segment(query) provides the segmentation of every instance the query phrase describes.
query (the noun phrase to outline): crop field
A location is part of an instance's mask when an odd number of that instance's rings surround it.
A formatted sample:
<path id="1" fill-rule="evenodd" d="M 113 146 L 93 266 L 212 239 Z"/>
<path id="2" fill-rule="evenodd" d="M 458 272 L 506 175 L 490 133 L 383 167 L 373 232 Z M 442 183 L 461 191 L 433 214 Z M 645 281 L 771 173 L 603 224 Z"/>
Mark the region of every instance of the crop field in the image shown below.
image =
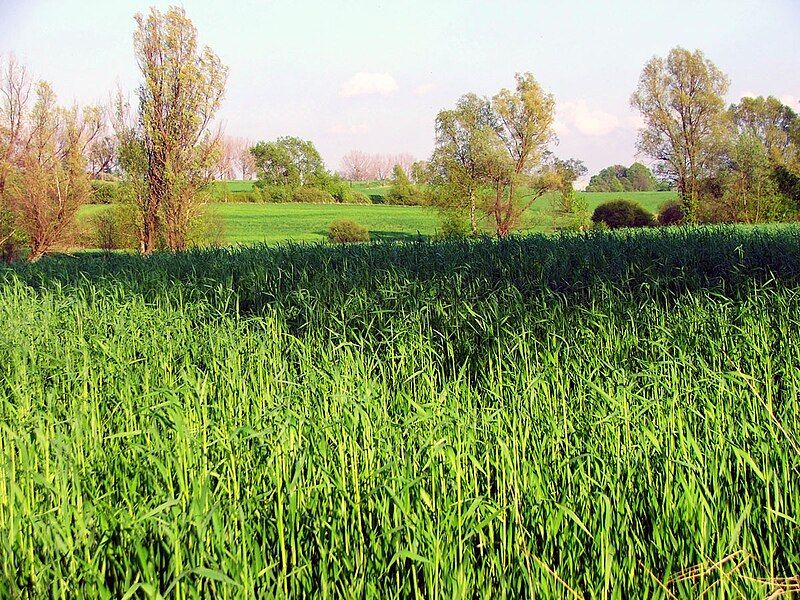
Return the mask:
<path id="1" fill-rule="evenodd" d="M 284 245 L 139 256 L 120 254 L 53 257 L 0 270 L 0 597 L 439 598 L 529 597 L 558 598 L 775 597 L 800 585 L 800 227 L 776 228 L 690 228 L 450 242 L 413 241 L 350 246 Z"/>

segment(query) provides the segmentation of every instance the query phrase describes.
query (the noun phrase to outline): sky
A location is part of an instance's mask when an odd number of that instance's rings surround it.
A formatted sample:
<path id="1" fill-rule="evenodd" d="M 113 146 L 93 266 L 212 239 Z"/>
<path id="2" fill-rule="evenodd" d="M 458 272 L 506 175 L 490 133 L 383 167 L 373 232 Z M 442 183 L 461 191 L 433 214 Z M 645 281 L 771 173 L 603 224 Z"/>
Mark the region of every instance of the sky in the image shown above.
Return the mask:
<path id="1" fill-rule="evenodd" d="M 460 96 L 471 91 L 486 96 L 513 85 L 516 72 L 529 72 L 556 98 L 556 156 L 583 159 L 592 174 L 611 164 L 649 163 L 646 156 L 636 156 L 636 137 L 640 119 L 628 104 L 644 63 L 655 55 L 664 56 L 675 46 L 701 50 L 731 78 L 730 103 L 746 95 L 777 95 L 800 113 L 800 0 L 673 0 L 657 2 L 642 0 L 409 0 L 403 1 L 319 0 L 184 0 L 181 5 L 197 27 L 201 44 L 210 46 L 230 69 L 226 94 L 219 116 L 227 134 L 258 141 L 289 134 L 314 141 L 330 169 L 337 169 L 344 154 L 353 149 L 377 153 L 409 153 L 427 159 L 433 147 L 436 112 L 453 106 Z M 176 0 L 0 0 L 0 54 L 15 53 L 36 77 L 50 81 L 63 104 L 106 102 L 117 87 L 132 93 L 139 79 L 132 48 L 133 16 L 153 6 L 164 9 Z"/>

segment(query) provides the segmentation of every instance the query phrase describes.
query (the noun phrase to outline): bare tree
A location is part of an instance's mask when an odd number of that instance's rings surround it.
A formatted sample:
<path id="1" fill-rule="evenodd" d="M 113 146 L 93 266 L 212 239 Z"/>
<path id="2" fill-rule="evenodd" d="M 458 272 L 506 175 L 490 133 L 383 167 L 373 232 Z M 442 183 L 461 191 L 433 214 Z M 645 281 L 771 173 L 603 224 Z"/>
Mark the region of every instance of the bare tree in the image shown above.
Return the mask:
<path id="1" fill-rule="evenodd" d="M 120 161 L 129 178 L 134 180 L 140 223 L 140 251 L 148 255 L 154 248 L 159 227 L 163 226 L 169 249 L 180 250 L 186 247 L 189 225 L 198 208 L 197 192 L 212 180 L 219 149 L 220 131 L 211 129 L 211 123 L 221 103 L 228 70 L 208 47 L 198 50 L 196 29 L 182 8 L 170 7 L 164 14 L 152 7 L 148 17 L 137 14 L 134 41 L 135 54 L 143 77 L 139 90 L 139 116 L 134 122 L 122 102 L 118 103 L 117 127 L 121 145 Z"/>
<path id="2" fill-rule="evenodd" d="M 104 175 L 108 175 L 117 171 L 118 165 L 119 140 L 113 131 L 110 125 L 108 116 L 111 112 L 107 107 L 98 116 L 101 128 L 97 135 L 88 145 L 86 151 L 87 166 L 92 178 L 97 179 Z"/>
<path id="3" fill-rule="evenodd" d="M 396 166 L 400 166 L 405 173 L 410 173 L 413 165 L 416 160 L 414 156 L 409 153 L 406 152 L 395 155 L 392 159 L 393 164 L 392 167 Z"/>
<path id="4" fill-rule="evenodd" d="M 373 161 L 372 156 L 364 152 L 357 150 L 350 150 L 342 159 L 342 173 L 346 179 L 353 181 L 361 181 L 366 180 L 370 177 Z"/>
<path id="5" fill-rule="evenodd" d="M 18 62 L 14 56 L 10 55 L 6 59 L 0 58 L 0 201 L 2 201 L 7 180 L 13 169 L 18 167 L 27 141 L 25 128 L 26 124 L 27 108 L 31 92 L 31 81 L 26 68 Z"/>
<path id="6" fill-rule="evenodd" d="M 251 180 L 256 178 L 256 165 L 255 160 L 251 152 L 254 143 L 251 139 L 239 137 L 231 138 L 233 152 L 232 159 L 234 168 L 238 177 L 242 180 Z"/>
<path id="7" fill-rule="evenodd" d="M 91 192 L 84 154 L 101 129 L 100 111 L 96 107 L 64 109 L 57 107 L 55 94 L 47 83 L 42 82 L 37 85 L 37 99 L 30 114 L 28 140 L 20 159 L 20 176 L 11 183 L 10 204 L 17 226 L 26 233 L 30 246 L 29 260 L 35 261 L 58 245 L 66 242 L 78 209 L 88 201 Z"/>
<path id="8" fill-rule="evenodd" d="M 373 157 L 373 179 L 384 181 L 390 177 L 392 173 L 394 165 L 394 160 L 391 155 L 383 154 L 375 154 Z"/>

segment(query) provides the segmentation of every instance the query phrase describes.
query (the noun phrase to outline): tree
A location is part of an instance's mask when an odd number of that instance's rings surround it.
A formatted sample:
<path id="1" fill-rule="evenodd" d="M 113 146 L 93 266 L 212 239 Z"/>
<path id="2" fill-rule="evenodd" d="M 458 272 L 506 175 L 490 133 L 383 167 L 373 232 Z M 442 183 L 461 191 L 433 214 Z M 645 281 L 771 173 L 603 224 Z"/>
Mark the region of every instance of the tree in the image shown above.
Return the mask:
<path id="1" fill-rule="evenodd" d="M 412 163 L 410 171 L 409 171 L 411 180 L 416 184 L 419 185 L 426 183 L 430 180 L 431 170 L 431 166 L 430 161 L 420 160 Z"/>
<path id="2" fill-rule="evenodd" d="M 554 196 L 551 209 L 554 217 L 563 223 L 569 229 L 579 229 L 585 225 L 589 217 L 589 212 L 585 202 L 575 195 L 574 185 L 575 181 L 587 173 L 587 169 L 582 161 L 575 159 L 562 160 L 557 158 L 552 160 L 552 167 L 557 178 L 558 194 Z"/>
<path id="3" fill-rule="evenodd" d="M 372 156 L 364 152 L 357 150 L 352 150 L 342 157 L 341 170 L 345 178 L 351 181 L 363 181 L 368 179 L 372 166 Z"/>
<path id="4" fill-rule="evenodd" d="M 461 97 L 454 109 L 439 112 L 436 119 L 436 137 L 435 148 L 429 165 L 435 179 L 447 185 L 449 193 L 444 197 L 450 200 L 445 208 L 468 209 L 472 236 L 478 236 L 478 226 L 476 210 L 478 190 L 488 183 L 488 168 L 487 159 L 489 148 L 496 136 L 490 101 L 473 94 L 468 94 Z"/>
<path id="5" fill-rule="evenodd" d="M 774 96 L 756 98 L 748 97 L 742 98 L 739 104 L 732 105 L 729 110 L 729 115 L 737 133 L 755 136 L 763 145 L 767 152 L 772 163 L 777 166 L 789 164 L 797 160 L 799 149 L 793 139 L 793 135 L 800 125 L 797 114 Z"/>
<path id="6" fill-rule="evenodd" d="M 400 166 L 405 173 L 410 173 L 415 160 L 414 156 L 412 154 L 405 152 L 393 156 L 391 160 L 393 170 L 395 166 Z"/>
<path id="7" fill-rule="evenodd" d="M 637 89 L 631 97 L 631 104 L 640 111 L 644 119 L 644 126 L 639 135 L 638 149 L 655 160 L 661 173 L 676 183 L 686 212 L 691 220 L 696 212 L 703 179 L 714 174 L 718 165 L 723 127 L 724 105 L 723 97 L 728 91 L 728 78 L 699 50 L 692 52 L 679 47 L 670 51 L 666 59 L 655 57 L 645 65 Z"/>
<path id="8" fill-rule="evenodd" d="M 68 110 L 57 107 L 55 94 L 47 83 L 42 82 L 37 85 L 37 98 L 29 117 L 29 139 L 21 158 L 20 174 L 12 186 L 10 202 L 16 225 L 25 233 L 30 245 L 29 260 L 36 261 L 58 244 L 64 242 L 79 208 L 88 201 L 91 191 L 84 152 L 102 128 L 101 112 L 92 106 L 82 111 L 75 107 Z"/>
<path id="9" fill-rule="evenodd" d="M 649 168 L 641 163 L 636 162 L 626 169 L 625 176 L 630 191 L 652 191 L 656 190 L 658 186 L 658 182 Z"/>
<path id="10" fill-rule="evenodd" d="M 139 225 L 140 251 L 148 255 L 155 247 L 158 233 L 162 227 L 170 250 L 180 250 L 186 247 L 189 226 L 198 208 L 198 191 L 211 181 L 219 147 L 220 131 L 212 132 L 211 123 L 221 103 L 228 71 L 209 48 L 198 49 L 196 29 L 182 8 L 170 7 L 164 14 L 152 7 L 148 16 L 137 13 L 133 47 L 143 79 L 138 91 L 138 118 L 132 119 L 123 102 L 118 102 L 117 133 L 120 143 L 120 163 L 135 191 Z"/>
<path id="11" fill-rule="evenodd" d="M 411 182 L 407 174 L 401 165 L 397 163 L 393 170 L 393 175 L 391 181 L 391 187 L 387 195 L 390 204 L 403 205 L 420 205 L 425 204 L 425 200 L 424 196 Z"/>
<path id="12" fill-rule="evenodd" d="M 313 182 L 314 178 L 325 172 L 324 164 L 320 155 L 311 141 L 305 141 L 295 137 L 287 136 L 272 142 L 259 142 L 250 149 L 256 167 L 259 180 L 272 185 L 281 185 L 293 187 L 306 185 Z"/>
<path id="13" fill-rule="evenodd" d="M 496 232 L 499 237 L 504 237 L 518 224 L 521 217 L 536 200 L 558 185 L 558 175 L 544 163 L 548 155 L 548 146 L 555 138 L 552 128 L 554 116 L 554 100 L 552 94 L 546 94 L 530 73 L 516 75 L 516 87 L 514 91 L 504 89 L 494 96 L 491 102 L 496 139 L 487 155 L 488 172 L 494 188 L 494 201 L 488 211 L 495 219 Z"/>
<path id="14" fill-rule="evenodd" d="M 16 61 L 15 56 L 11 55 L 4 59 L 0 55 L 0 257 L 7 261 L 11 260 L 15 252 L 13 241 L 16 235 L 6 189 L 10 177 L 20 167 L 21 159 L 27 144 L 26 131 L 25 131 L 27 111 L 31 90 L 30 78 L 25 67 Z"/>

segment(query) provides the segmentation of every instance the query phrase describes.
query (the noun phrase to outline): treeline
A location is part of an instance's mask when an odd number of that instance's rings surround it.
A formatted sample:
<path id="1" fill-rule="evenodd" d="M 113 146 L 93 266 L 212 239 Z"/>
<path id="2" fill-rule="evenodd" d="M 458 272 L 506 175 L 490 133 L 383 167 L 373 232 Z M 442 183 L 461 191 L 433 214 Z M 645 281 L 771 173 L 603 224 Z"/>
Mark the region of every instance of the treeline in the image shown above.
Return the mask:
<path id="1" fill-rule="evenodd" d="M 675 48 L 665 58 L 655 57 L 646 64 L 630 103 L 642 113 L 644 125 L 639 134 L 638 151 L 654 160 L 657 174 L 672 183 L 679 192 L 686 219 L 695 222 L 755 222 L 796 220 L 800 209 L 800 122 L 795 111 L 774 97 L 742 98 L 739 103 L 726 107 L 724 98 L 729 88 L 729 78 L 699 51 Z"/>
<path id="2" fill-rule="evenodd" d="M 636 162 L 627 168 L 621 165 L 613 165 L 602 170 L 596 175 L 592 176 L 585 191 L 590 192 L 634 192 L 667 191 L 671 189 L 669 182 L 657 179 L 649 168 L 641 163 Z"/>
<path id="3" fill-rule="evenodd" d="M 0 254 L 11 261 L 26 246 L 28 259 L 34 261 L 55 248 L 76 243 L 78 233 L 75 218 L 78 209 L 90 200 L 93 192 L 112 193 L 91 182 L 92 177 L 116 176 L 121 184 L 112 194 L 117 202 L 96 227 L 98 235 L 124 235 L 132 238 L 143 255 L 159 248 L 186 249 L 203 228 L 202 192 L 213 179 L 221 153 L 221 132 L 212 125 L 224 93 L 227 69 L 209 48 L 199 48 L 196 30 L 182 8 L 171 7 L 164 14 L 155 9 L 135 16 L 134 53 L 142 75 L 133 104 L 120 93 L 109 109 L 58 106 L 54 92 L 46 82 L 33 83 L 26 69 L 11 57 L 4 61 L 0 75 Z"/>
<path id="4" fill-rule="evenodd" d="M 176 250 L 221 238 L 221 225 L 206 215 L 202 206 L 217 193 L 213 182 L 220 178 L 257 178 L 257 187 L 248 200 L 270 202 L 386 203 L 436 206 L 441 212 L 443 234 L 477 234 L 487 226 L 503 237 L 521 226 L 529 208 L 551 191 L 550 215 L 563 226 L 580 229 L 592 225 L 586 205 L 574 191 L 574 182 L 587 172 L 578 159 L 561 160 L 553 154 L 555 99 L 528 73 L 517 75 L 514 89 L 503 89 L 489 98 L 468 93 L 436 116 L 434 149 L 428 161 L 416 161 L 409 155 L 372 155 L 353 150 L 344 157 L 340 174 L 328 170 L 312 142 L 288 136 L 264 143 L 226 137 L 213 124 L 225 90 L 227 69 L 211 49 L 199 47 L 196 29 L 182 8 L 171 7 L 164 13 L 152 8 L 148 15 L 137 14 L 133 48 L 142 75 L 132 103 L 120 93 L 109 108 L 61 106 L 47 82 L 34 82 L 25 68 L 10 56 L 0 64 L 0 259 L 11 260 L 25 247 L 30 261 L 76 241 L 76 212 L 91 199 L 110 202 L 113 208 L 95 217 L 93 227 L 99 247 L 135 246 L 145 255 L 160 247 Z M 645 65 L 631 103 L 641 112 L 644 124 L 638 139 L 638 151 L 653 160 L 654 174 L 642 164 L 609 167 L 591 179 L 590 190 L 635 191 L 669 186 L 678 191 L 681 203 L 671 209 L 669 222 L 754 222 L 795 220 L 800 210 L 800 122 L 794 110 L 773 97 L 745 98 L 733 106 L 724 105 L 729 79 L 700 52 L 676 48 L 665 58 L 654 58 Z M 349 182 L 375 179 L 389 182 L 380 198 L 368 198 Z M 92 179 L 114 179 L 117 185 L 92 183 Z"/>

